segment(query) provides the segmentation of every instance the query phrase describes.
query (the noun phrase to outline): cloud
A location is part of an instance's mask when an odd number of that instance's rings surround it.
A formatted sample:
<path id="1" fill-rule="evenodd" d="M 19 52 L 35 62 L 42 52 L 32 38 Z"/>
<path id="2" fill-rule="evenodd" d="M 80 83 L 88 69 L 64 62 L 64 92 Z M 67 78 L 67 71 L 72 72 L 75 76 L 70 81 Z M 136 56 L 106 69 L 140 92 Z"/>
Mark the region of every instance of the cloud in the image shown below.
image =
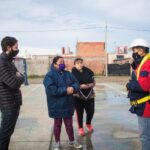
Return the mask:
<path id="1" fill-rule="evenodd" d="M 134 0 L 130 1 L 130 0 L 111 0 L 83 0 L 82 2 L 84 6 L 85 7 L 90 10 L 93 11 L 98 12 L 103 14 L 100 14 L 106 17 L 106 19 L 109 19 L 109 17 L 113 17 L 114 20 L 116 18 L 121 20 L 123 19 L 127 21 L 138 21 L 142 20 L 146 21 L 148 20 L 145 20 L 148 16 L 149 15 L 150 1 L 144 0 Z"/>
<path id="2" fill-rule="evenodd" d="M 149 32 L 141 32 L 122 30 L 110 29 L 110 26 L 122 26 L 125 28 L 130 28 L 128 27 L 143 29 L 149 29 L 150 22 L 149 17 L 150 1 L 146 0 L 125 0 L 120 1 L 118 0 L 78 0 L 74 1 L 70 0 L 62 0 L 64 1 L 54 0 L 51 1 L 47 0 L 44 1 L 40 0 L 28 0 L 24 1 L 18 0 L 10 1 L 12 0 L 0 0 L 0 31 L 22 30 L 27 31 L 56 30 L 82 28 L 91 26 L 104 27 L 106 20 L 108 24 L 108 44 L 109 50 L 113 49 L 114 45 L 114 40 L 119 45 L 129 44 L 132 39 L 138 37 L 143 37 L 149 40 Z M 7 35 L 14 36 L 18 38 L 21 47 L 35 47 L 35 51 L 39 51 L 40 54 L 42 49 L 43 53 L 48 49 L 55 49 L 58 53 L 62 46 L 71 46 L 75 50 L 76 41 L 105 41 L 105 29 L 98 29 L 86 30 L 80 29 L 82 30 L 74 30 L 46 32 L 39 32 L 35 33 L 25 32 L 17 33 L 13 32 L 0 32 L 0 38 L 1 38 Z"/>

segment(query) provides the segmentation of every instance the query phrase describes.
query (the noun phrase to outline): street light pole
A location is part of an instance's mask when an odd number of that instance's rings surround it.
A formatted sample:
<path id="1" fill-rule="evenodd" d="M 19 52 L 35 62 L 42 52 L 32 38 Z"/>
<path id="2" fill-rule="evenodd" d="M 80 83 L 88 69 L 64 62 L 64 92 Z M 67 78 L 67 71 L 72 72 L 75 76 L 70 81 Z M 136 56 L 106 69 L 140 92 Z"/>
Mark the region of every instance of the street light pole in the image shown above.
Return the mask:
<path id="1" fill-rule="evenodd" d="M 105 69 L 105 74 L 107 78 L 108 74 L 108 64 L 107 51 L 107 23 L 106 21 L 105 30 L 105 62 L 106 60 L 105 64 L 106 62 Z"/>

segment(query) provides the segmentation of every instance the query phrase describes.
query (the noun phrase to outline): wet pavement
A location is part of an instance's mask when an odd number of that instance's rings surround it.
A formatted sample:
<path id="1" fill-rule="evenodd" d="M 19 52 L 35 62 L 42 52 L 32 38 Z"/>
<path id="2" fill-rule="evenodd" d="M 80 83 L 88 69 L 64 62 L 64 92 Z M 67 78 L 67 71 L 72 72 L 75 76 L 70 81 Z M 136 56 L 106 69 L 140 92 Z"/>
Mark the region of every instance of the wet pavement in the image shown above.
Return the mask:
<path id="1" fill-rule="evenodd" d="M 76 138 L 83 146 L 82 150 L 140 150 L 140 143 L 138 137 L 139 137 L 137 119 L 136 115 L 130 114 L 128 110 L 129 108 L 129 103 L 126 97 L 127 93 L 126 92 L 123 84 L 119 83 L 110 83 L 112 82 L 104 83 L 100 82 L 96 85 L 95 92 L 96 90 L 95 110 L 95 114 L 93 120 L 94 131 L 92 134 L 88 133 L 83 137 L 78 136 L 77 129 L 76 116 L 74 116 L 74 126 Z M 46 99 L 43 84 L 30 84 L 32 85 L 22 87 L 24 105 L 22 106 L 21 111 L 14 134 L 13 134 L 10 146 L 10 150 L 47 150 L 52 149 L 54 143 L 54 139 L 52 131 L 53 127 L 53 121 L 48 116 L 47 110 Z M 62 150 L 71 150 L 74 149 L 68 146 L 68 138 L 63 125 L 61 137 Z"/>
<path id="2" fill-rule="evenodd" d="M 13 134 L 10 146 L 10 150 L 48 150 L 50 144 L 52 132 L 52 121 L 48 116 L 47 108 L 46 99 L 44 88 L 42 84 L 33 84 L 31 85 L 22 87 L 23 99 L 23 105 L 21 108 L 20 116 L 19 117 L 14 134 Z"/>
<path id="3" fill-rule="evenodd" d="M 137 121 L 137 117 L 134 115 L 130 114 L 128 110 L 129 108 L 129 103 L 127 98 L 127 94 L 123 85 L 114 83 L 97 83 L 97 85 L 95 89 L 96 93 L 95 108 L 95 113 L 93 121 L 94 131 L 92 134 L 88 133 L 83 137 L 77 135 L 77 127 L 76 118 L 74 118 L 74 123 L 75 133 L 77 137 L 78 142 L 82 144 L 83 146 L 82 150 L 140 150 L 140 143 L 138 137 L 139 137 Z M 73 149 L 68 146 L 68 138 L 66 133 L 64 127 L 63 128 L 61 139 L 62 150 L 68 150 Z M 54 143 L 54 138 L 53 140 L 51 148 L 51 150 Z"/>

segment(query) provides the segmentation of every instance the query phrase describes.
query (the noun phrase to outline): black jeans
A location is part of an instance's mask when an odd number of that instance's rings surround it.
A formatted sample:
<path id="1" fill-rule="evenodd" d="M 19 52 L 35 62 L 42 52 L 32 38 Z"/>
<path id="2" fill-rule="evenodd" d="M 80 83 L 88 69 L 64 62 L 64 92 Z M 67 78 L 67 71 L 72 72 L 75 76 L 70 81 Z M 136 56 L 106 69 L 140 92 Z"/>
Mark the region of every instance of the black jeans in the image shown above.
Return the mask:
<path id="1" fill-rule="evenodd" d="M 84 109 L 86 113 L 86 124 L 91 124 L 92 119 L 94 114 L 95 108 L 95 100 L 93 99 L 84 100 L 79 98 L 74 98 L 75 102 L 75 107 L 77 115 L 78 126 L 79 128 L 83 128 L 83 119 Z"/>
<path id="2" fill-rule="evenodd" d="M 2 108 L 0 108 L 1 114 L 1 119 L 0 134 L 0 150 L 8 150 L 9 145 L 11 136 L 13 134 L 14 130 L 19 114 L 20 110 L 20 106 L 16 106 L 18 107 Z"/>

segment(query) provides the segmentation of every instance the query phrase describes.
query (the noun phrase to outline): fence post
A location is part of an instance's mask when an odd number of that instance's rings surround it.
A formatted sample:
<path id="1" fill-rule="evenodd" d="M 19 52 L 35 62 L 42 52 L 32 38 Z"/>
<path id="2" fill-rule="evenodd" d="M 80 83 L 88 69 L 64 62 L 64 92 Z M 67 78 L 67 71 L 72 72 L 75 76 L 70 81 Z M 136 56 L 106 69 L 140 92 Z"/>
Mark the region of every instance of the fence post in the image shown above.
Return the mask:
<path id="1" fill-rule="evenodd" d="M 27 85 L 25 86 L 29 85 L 28 81 L 27 70 L 27 66 L 26 59 L 23 59 L 24 74 L 25 80 L 24 85 Z"/>

